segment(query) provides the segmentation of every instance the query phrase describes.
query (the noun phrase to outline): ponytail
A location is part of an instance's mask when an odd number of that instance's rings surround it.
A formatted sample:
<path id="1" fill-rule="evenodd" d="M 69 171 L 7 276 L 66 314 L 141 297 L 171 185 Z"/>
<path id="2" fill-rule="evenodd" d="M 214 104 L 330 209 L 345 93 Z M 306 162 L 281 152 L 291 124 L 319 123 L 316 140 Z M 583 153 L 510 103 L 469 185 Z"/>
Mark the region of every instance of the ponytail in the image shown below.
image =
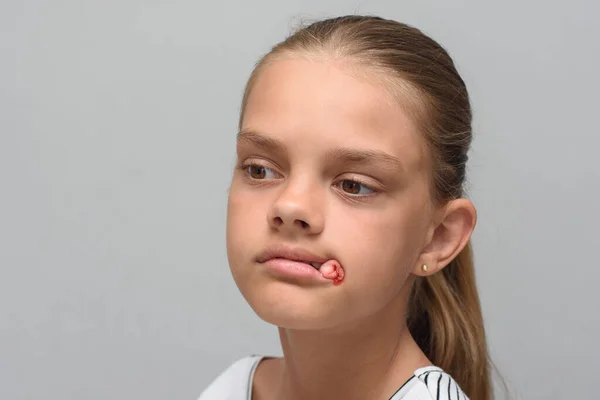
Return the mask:
<path id="1" fill-rule="evenodd" d="M 476 286 L 472 249 L 470 241 L 454 260 L 438 273 L 424 278 L 418 278 L 413 287 L 408 317 L 408 327 L 415 340 L 434 365 L 439 366 L 451 375 L 470 398 L 480 400 L 492 400 L 490 369 L 481 309 Z"/>

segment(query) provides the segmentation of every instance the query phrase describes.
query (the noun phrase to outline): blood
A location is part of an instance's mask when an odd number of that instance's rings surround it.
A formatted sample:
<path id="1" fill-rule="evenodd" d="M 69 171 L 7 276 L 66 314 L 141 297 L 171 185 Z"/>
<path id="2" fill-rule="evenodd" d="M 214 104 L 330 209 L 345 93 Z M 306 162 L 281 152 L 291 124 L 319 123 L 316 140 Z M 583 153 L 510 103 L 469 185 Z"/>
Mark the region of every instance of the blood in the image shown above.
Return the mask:
<path id="1" fill-rule="evenodd" d="M 333 284 L 338 287 L 343 281 L 345 276 L 345 272 L 343 268 L 340 263 L 336 260 L 331 259 L 333 260 L 329 260 L 322 264 L 321 268 L 319 270 L 325 278 L 333 280 Z"/>

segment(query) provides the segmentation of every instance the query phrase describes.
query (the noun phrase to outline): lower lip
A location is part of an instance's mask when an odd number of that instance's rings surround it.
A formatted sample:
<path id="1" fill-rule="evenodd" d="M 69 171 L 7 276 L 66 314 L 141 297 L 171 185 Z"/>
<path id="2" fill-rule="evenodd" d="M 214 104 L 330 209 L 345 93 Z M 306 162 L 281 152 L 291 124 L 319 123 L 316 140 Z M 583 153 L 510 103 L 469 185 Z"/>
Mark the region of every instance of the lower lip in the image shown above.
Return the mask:
<path id="1" fill-rule="evenodd" d="M 320 281 L 329 281 L 323 277 L 317 269 L 305 263 L 281 258 L 274 258 L 261 263 L 263 265 L 271 272 L 276 275 L 289 278 Z"/>

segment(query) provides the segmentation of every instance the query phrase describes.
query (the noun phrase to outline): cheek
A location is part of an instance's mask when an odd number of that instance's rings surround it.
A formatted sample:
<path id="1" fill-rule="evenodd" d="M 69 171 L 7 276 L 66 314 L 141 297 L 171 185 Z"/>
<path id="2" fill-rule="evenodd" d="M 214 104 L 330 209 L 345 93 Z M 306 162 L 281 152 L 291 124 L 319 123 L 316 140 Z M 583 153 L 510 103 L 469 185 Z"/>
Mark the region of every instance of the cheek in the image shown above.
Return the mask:
<path id="1" fill-rule="evenodd" d="M 251 239 L 253 231 L 254 232 L 265 224 L 267 211 L 266 206 L 267 202 L 265 198 L 257 196 L 256 192 L 243 187 L 241 183 L 237 183 L 235 178 L 229 190 L 227 209 L 227 236 L 244 241 L 247 238 Z"/>
<path id="2" fill-rule="evenodd" d="M 258 201 L 247 191 L 237 189 L 234 183 L 229 192 L 227 211 L 226 236 L 227 252 L 230 266 L 235 275 L 241 264 L 244 260 L 247 261 L 260 247 L 256 239 L 261 237 L 260 231 L 264 229 L 265 221 L 265 210 L 260 209 L 261 202 Z"/>
<path id="3" fill-rule="evenodd" d="M 370 306 L 376 306 L 373 302 L 377 303 L 386 302 L 398 294 L 403 287 L 420 253 L 420 248 L 425 232 L 423 221 L 423 211 L 417 206 L 408 206 L 403 208 L 397 207 L 391 212 L 372 213 L 374 212 L 357 213 L 355 209 L 352 218 L 341 218 L 336 240 L 337 248 L 340 249 L 341 260 L 346 270 L 346 279 L 345 283 L 350 291 L 356 293 L 358 297 L 372 299 Z M 362 307 L 368 307 L 361 298 Z"/>
<path id="4" fill-rule="evenodd" d="M 270 228 L 267 218 L 269 207 L 272 203 L 271 197 L 266 193 L 247 186 L 245 182 L 240 182 L 234 177 L 229 193 L 227 208 L 226 241 L 228 263 L 233 278 L 237 286 L 244 297 L 253 308 L 265 301 L 262 291 L 266 283 L 264 276 L 256 272 L 254 261 L 258 254 L 269 242 Z"/>

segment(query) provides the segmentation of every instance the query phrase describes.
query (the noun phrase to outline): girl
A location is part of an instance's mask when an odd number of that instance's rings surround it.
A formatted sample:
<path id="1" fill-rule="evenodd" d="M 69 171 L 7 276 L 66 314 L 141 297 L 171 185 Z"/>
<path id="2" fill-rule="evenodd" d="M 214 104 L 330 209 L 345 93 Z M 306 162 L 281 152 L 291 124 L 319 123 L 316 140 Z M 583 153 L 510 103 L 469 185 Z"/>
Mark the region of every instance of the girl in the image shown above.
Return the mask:
<path id="1" fill-rule="evenodd" d="M 228 257 L 233 277 L 245 299 L 262 319 L 279 327 L 283 358 L 252 356 L 237 360 L 204 391 L 199 400 L 423 399 L 492 399 L 488 357 L 469 241 L 476 222 L 476 209 L 463 195 L 467 157 L 471 139 L 471 112 L 467 90 L 450 57 L 439 44 L 416 29 L 394 21 L 364 16 L 347 16 L 317 22 L 296 32 L 261 59 L 250 77 L 243 99 L 237 141 L 238 162 L 229 191 L 227 230 Z"/>

